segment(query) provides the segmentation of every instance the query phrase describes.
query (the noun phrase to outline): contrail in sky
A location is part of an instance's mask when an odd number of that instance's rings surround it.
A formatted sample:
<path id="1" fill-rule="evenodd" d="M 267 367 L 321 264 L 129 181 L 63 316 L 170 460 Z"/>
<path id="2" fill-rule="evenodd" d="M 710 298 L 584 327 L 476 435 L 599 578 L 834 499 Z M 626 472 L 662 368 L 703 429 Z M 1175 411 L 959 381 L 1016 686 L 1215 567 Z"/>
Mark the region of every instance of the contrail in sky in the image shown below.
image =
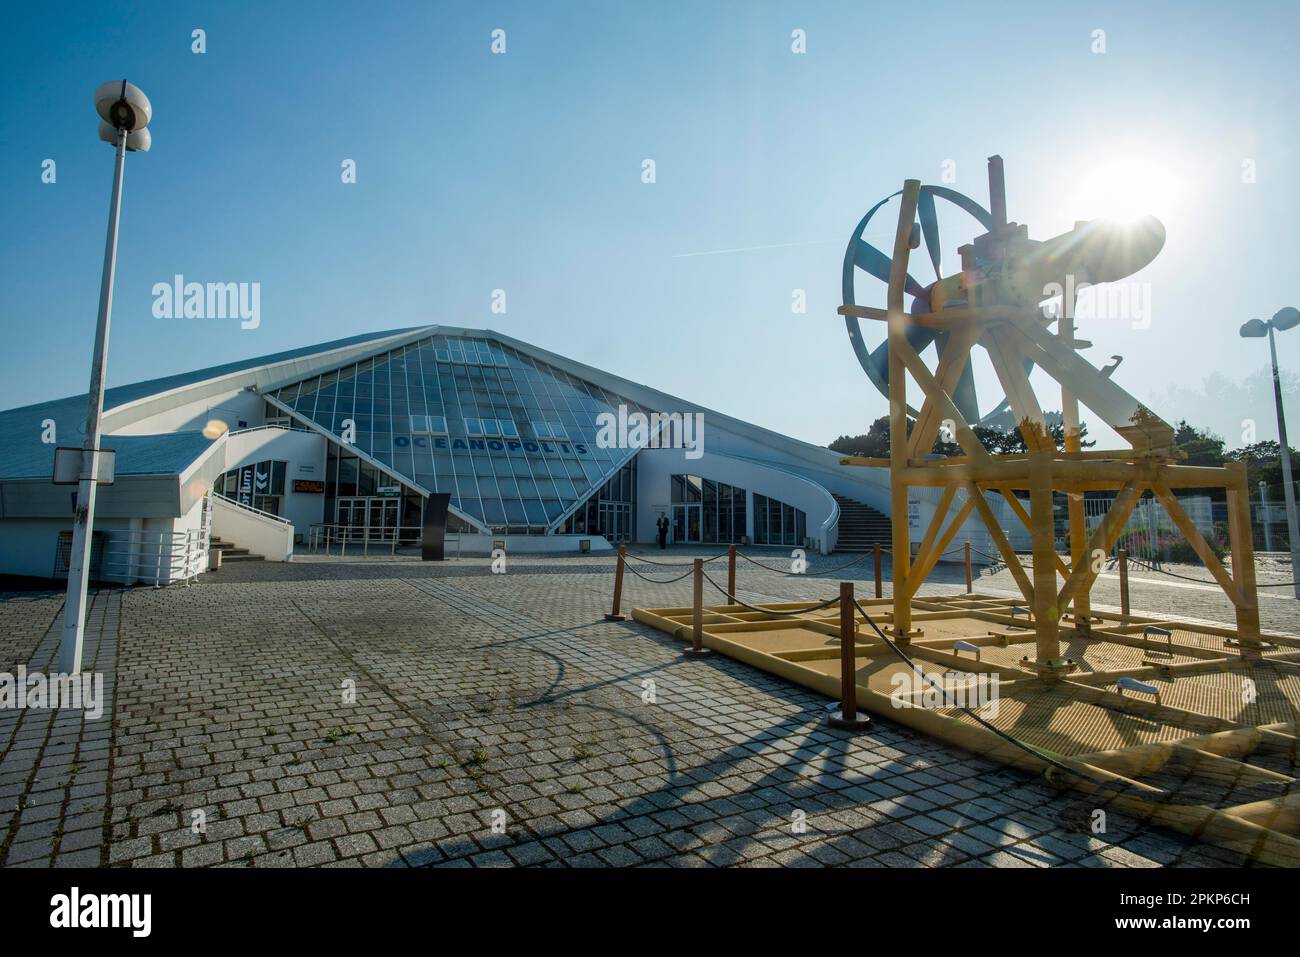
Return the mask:
<path id="1" fill-rule="evenodd" d="M 743 247 L 679 254 L 675 254 L 670 258 L 687 258 L 772 249 L 818 245 L 841 242 L 838 240 L 825 240 L 819 241 L 799 242 Z"/>

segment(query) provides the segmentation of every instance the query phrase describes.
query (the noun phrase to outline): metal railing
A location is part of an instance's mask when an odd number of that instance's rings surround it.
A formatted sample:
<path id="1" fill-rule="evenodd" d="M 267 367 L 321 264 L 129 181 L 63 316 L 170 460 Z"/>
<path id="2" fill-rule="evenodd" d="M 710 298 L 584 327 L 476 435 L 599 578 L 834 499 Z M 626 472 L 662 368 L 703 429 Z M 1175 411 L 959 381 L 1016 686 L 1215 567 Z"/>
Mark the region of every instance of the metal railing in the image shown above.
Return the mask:
<path id="1" fill-rule="evenodd" d="M 292 524 L 290 519 L 275 514 L 249 505 L 223 493 L 219 492 L 212 492 L 225 503 L 232 504 L 240 508 L 283 524 Z"/>
<path id="2" fill-rule="evenodd" d="M 314 524 L 309 527 L 307 544 L 313 554 L 318 554 L 323 549 L 326 556 L 330 555 L 332 548 L 336 547 L 340 556 L 346 555 L 348 545 L 361 545 L 361 554 L 368 556 L 370 548 L 388 546 L 391 555 L 395 555 L 398 545 L 417 547 L 422 544 L 423 526 L 404 526 L 374 527 L 333 524 Z M 456 559 L 461 557 L 461 532 L 447 532 L 444 541 L 449 543 L 454 539 L 456 546 Z"/>
<path id="3" fill-rule="evenodd" d="M 116 529 L 110 532 L 104 547 L 101 572 L 103 578 L 129 584 L 144 582 L 158 587 L 175 582 L 190 583 L 207 568 L 209 549 L 209 533 L 206 527 L 181 531 L 166 532 Z"/>

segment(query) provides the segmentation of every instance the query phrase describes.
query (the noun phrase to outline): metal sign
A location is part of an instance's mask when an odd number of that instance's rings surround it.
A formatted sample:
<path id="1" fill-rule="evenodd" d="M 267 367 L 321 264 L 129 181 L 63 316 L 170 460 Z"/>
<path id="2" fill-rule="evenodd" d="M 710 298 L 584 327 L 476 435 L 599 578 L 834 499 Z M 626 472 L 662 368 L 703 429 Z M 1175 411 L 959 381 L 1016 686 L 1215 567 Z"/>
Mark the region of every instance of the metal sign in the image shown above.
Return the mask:
<path id="1" fill-rule="evenodd" d="M 376 489 L 376 497 L 400 497 L 401 493 L 401 486 L 378 486 Z"/>
<path id="2" fill-rule="evenodd" d="M 83 448 L 59 447 L 55 449 L 53 484 L 60 485 L 78 485 L 83 477 L 82 465 L 83 459 Z M 95 456 L 96 462 L 96 484 L 100 486 L 112 486 L 115 480 L 115 449 L 100 449 Z"/>

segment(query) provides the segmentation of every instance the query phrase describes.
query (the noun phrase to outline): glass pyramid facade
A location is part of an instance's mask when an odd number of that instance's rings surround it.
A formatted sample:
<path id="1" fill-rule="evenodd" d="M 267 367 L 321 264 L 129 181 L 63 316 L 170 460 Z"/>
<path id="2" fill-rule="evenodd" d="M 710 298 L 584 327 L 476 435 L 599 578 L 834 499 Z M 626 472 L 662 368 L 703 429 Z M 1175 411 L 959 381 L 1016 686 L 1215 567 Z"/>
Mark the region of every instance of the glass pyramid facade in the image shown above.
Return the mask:
<path id="1" fill-rule="evenodd" d="M 487 337 L 435 335 L 268 392 L 267 397 L 330 433 L 345 451 L 344 432 L 350 419 L 354 430 L 350 447 L 425 490 L 450 493 L 452 507 L 492 529 L 538 532 L 559 521 L 571 508 L 603 492 L 637 450 L 597 447 L 597 415 L 626 406 L 629 412 L 649 410 Z M 327 477 L 327 500 L 361 482 L 344 472 L 357 461 L 332 452 L 330 462 L 338 473 Z"/>

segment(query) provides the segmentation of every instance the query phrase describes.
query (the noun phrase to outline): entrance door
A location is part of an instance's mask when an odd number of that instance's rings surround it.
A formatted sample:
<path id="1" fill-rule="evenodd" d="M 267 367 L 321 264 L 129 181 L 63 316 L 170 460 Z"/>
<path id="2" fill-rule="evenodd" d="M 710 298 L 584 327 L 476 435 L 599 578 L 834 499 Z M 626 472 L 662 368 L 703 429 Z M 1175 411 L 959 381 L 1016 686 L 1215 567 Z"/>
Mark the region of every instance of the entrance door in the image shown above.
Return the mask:
<path id="1" fill-rule="evenodd" d="M 336 524 L 340 526 L 339 533 L 344 542 L 353 541 L 358 541 L 364 538 L 366 521 L 365 499 L 357 498 L 339 498 L 337 506 L 337 517 Z"/>
<path id="2" fill-rule="evenodd" d="M 673 506 L 673 541 L 687 543 L 701 543 L 701 504 L 679 504 Z"/>
<path id="3" fill-rule="evenodd" d="M 368 499 L 367 526 L 367 537 L 373 541 L 389 541 L 396 533 L 398 525 L 398 510 L 399 500 L 391 497 Z"/>
<path id="4" fill-rule="evenodd" d="M 337 524 L 341 526 L 340 533 L 344 541 L 389 541 L 397 532 L 399 521 L 400 499 L 386 497 L 341 497 L 337 503 Z"/>

